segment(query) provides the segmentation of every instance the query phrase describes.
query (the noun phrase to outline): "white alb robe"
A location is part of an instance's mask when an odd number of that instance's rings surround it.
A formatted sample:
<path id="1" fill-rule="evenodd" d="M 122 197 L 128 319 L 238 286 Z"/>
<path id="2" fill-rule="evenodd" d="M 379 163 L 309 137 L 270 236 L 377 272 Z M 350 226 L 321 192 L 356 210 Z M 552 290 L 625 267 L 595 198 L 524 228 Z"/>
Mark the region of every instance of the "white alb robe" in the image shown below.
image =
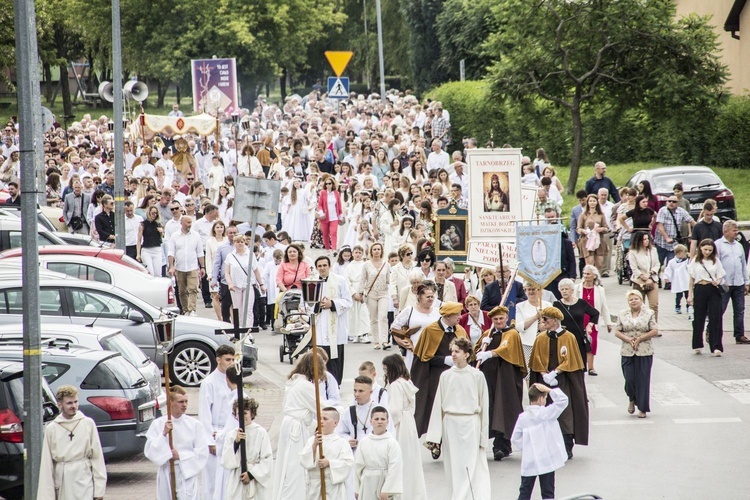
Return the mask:
<path id="1" fill-rule="evenodd" d="M 200 474 L 205 467 L 208 455 L 208 444 L 205 429 L 198 420 L 188 415 L 184 414 L 178 418 L 172 417 L 173 429 L 172 433 L 173 441 L 173 447 L 178 451 L 180 459 L 175 461 L 175 480 L 177 496 L 180 500 L 197 500 L 201 498 L 199 483 Z M 170 471 L 169 463 L 172 456 L 172 452 L 169 446 L 169 437 L 162 434 L 167 420 L 167 415 L 155 419 L 147 433 L 144 454 L 149 460 L 159 466 L 157 477 L 157 500 L 171 500 Z"/>
<path id="2" fill-rule="evenodd" d="M 468 365 L 462 369 L 454 366 L 441 374 L 425 440 L 434 443 L 442 443 L 442 452 L 446 476 L 453 500 L 464 500 L 471 497 L 477 500 L 490 500 L 490 480 L 486 454 L 489 424 L 489 400 L 487 384 L 484 375 L 478 370 Z"/>
<path id="3" fill-rule="evenodd" d="M 69 500 L 92 499 L 96 497 L 104 497 L 107 478 L 107 474 L 99 437 L 94 421 L 79 411 L 70 419 L 66 419 L 63 415 L 59 415 L 45 428 L 38 485 L 38 500 Z"/>
<path id="4" fill-rule="evenodd" d="M 403 498 L 414 500 L 427 500 L 427 495 L 421 457 L 421 449 L 414 419 L 415 399 L 418 388 L 409 380 L 401 378 L 388 384 L 390 422 L 395 428 L 395 437 L 399 444 L 403 460 L 403 476 L 409 479 L 403 483 Z"/>
<path id="5" fill-rule="evenodd" d="M 221 466 L 225 469 L 224 476 L 224 500 L 271 500 L 273 496 L 273 456 L 270 440 L 265 429 L 253 421 L 245 429 L 246 434 L 245 445 L 248 465 L 247 469 L 254 479 L 247 485 L 243 485 L 240 480 L 241 470 L 241 452 L 239 448 L 235 451 L 234 442 L 238 428 L 233 429 L 224 436 L 221 459 Z"/>
<path id="6" fill-rule="evenodd" d="M 304 469 L 299 461 L 299 454 L 310 435 L 310 427 L 313 422 L 316 412 L 315 391 L 313 383 L 302 374 L 295 374 L 286 382 L 283 410 L 284 415 L 279 433 L 276 465 L 274 473 L 274 500 L 300 500 L 305 498 L 306 486 Z"/>
<path id="7" fill-rule="evenodd" d="M 323 286 L 322 296 L 329 299 L 334 303 L 335 311 L 328 309 L 322 309 L 317 316 L 316 328 L 317 342 L 319 346 L 332 346 L 330 358 L 334 359 L 338 358 L 338 352 L 337 345 L 346 344 L 349 330 L 348 317 L 348 312 L 353 302 L 351 293 L 345 279 L 334 274 L 330 274 Z"/>
<path id="8" fill-rule="evenodd" d="M 329 461 L 329 466 L 325 470 L 326 500 L 347 500 L 347 492 L 346 483 L 353 469 L 354 459 L 352 451 L 346 439 L 334 433 L 335 434 L 323 435 L 323 454 Z M 298 497 L 298 500 L 304 498 L 308 500 L 321 500 L 320 488 L 321 484 L 319 470 L 317 463 L 319 457 L 317 453 L 313 454 L 312 447 L 315 437 L 311 436 L 307 441 L 299 454 L 299 462 L 306 469 L 307 477 L 307 492 L 305 497 Z"/>
<path id="9" fill-rule="evenodd" d="M 358 500 L 379 500 L 379 494 L 384 493 L 391 495 L 399 495 L 403 493 L 403 479 L 402 454 L 398 442 L 388 431 L 380 435 L 370 434 L 361 441 L 355 455 L 355 486 L 358 496 Z"/>
<path id="10" fill-rule="evenodd" d="M 353 336 L 362 336 L 368 334 L 370 330 L 370 318 L 366 303 L 352 300 L 352 304 L 351 311 L 349 315 L 349 330 Z M 365 261 L 358 261 L 352 260 L 345 271 L 345 275 L 349 290 L 358 290 L 362 288 L 362 284 L 364 277 L 364 267 Z"/>
<path id="11" fill-rule="evenodd" d="M 226 374 L 221 372 L 217 369 L 207 376 L 200 385 L 198 418 L 206 432 L 208 445 L 213 446 L 221 443 L 214 438 L 224 427 L 227 421 L 231 419 L 231 406 L 229 406 L 233 392 L 228 386 L 226 380 Z M 204 491 L 208 499 L 214 498 L 217 471 L 219 464 L 220 455 L 217 449 L 216 456 L 209 453 L 204 475 Z"/>
<path id="12" fill-rule="evenodd" d="M 216 445 L 216 456 L 220 465 L 216 468 L 215 481 L 213 500 L 224 500 L 225 482 L 225 468 L 220 466 L 224 443 L 225 438 L 227 434 L 237 429 L 239 426 L 238 420 L 233 416 L 230 416 L 226 421 L 224 427 L 216 433 L 215 439 Z M 237 390 L 231 390 L 232 396 L 227 403 L 227 408 L 230 415 L 232 415 L 233 407 L 234 402 L 237 400 Z M 247 394 L 243 392 L 244 397 L 247 398 Z M 248 425 L 250 423 L 244 422 Z"/>

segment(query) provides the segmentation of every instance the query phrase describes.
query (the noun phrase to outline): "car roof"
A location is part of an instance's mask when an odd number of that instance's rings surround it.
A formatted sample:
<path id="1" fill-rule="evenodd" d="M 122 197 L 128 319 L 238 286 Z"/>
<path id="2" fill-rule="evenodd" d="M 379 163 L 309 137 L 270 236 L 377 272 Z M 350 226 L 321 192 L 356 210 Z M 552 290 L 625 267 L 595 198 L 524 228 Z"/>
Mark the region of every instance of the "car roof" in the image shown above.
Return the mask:
<path id="1" fill-rule="evenodd" d="M 676 171 L 693 172 L 706 172 L 715 173 L 711 168 L 704 166 L 667 166 L 665 167 L 660 167 L 651 169 L 643 170 L 639 172 L 649 172 L 653 175 L 675 173 Z"/>
<path id="2" fill-rule="evenodd" d="M 17 280 L 21 279 L 23 264 L 20 260 L 14 259 L 9 260 L 0 260 L 0 280 L 4 281 L 11 280 Z M 40 268 L 39 273 L 40 279 L 75 279 L 65 274 L 49 270 L 45 268 Z"/>
<path id="3" fill-rule="evenodd" d="M 96 363 L 114 356 L 120 356 L 120 354 L 115 352 L 103 350 L 95 350 L 82 346 L 71 344 L 67 344 L 63 347 L 57 346 L 41 346 L 42 358 L 48 360 L 56 358 L 60 360 L 67 359 L 82 359 Z M 23 345 L 12 343 L 0 343 L 0 358 L 14 360 L 23 358 Z"/>
<path id="4" fill-rule="evenodd" d="M 122 329 L 99 326 L 93 326 L 58 323 L 41 323 L 41 335 L 67 334 L 76 335 L 82 334 L 86 335 L 107 336 L 122 333 Z M 23 334 L 23 326 L 20 322 L 15 324 L 3 325 L 2 330 L 3 334 Z"/>
<path id="5" fill-rule="evenodd" d="M 38 248 L 39 255 L 57 254 L 61 254 L 85 256 L 98 257 L 104 258 L 106 256 L 113 261 L 115 257 L 120 259 L 125 252 L 119 249 L 105 248 L 89 246 L 75 245 L 45 245 Z M 18 248 L 13 248 L 0 253 L 0 259 L 6 257 L 14 257 L 22 254 L 22 249 Z"/>

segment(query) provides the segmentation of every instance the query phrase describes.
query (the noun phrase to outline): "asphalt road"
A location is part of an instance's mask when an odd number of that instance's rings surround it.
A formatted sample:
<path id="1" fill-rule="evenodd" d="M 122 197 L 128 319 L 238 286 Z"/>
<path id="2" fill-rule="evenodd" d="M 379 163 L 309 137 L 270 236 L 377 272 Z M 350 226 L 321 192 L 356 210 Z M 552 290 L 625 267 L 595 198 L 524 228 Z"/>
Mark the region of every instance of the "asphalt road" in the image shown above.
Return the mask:
<path id="1" fill-rule="evenodd" d="M 690 323 L 685 316 L 673 312 L 673 296 L 668 291 L 660 291 L 660 330 L 664 335 L 654 340 L 656 352 L 652 375 L 652 412 L 645 420 L 626 414 L 627 399 L 624 395 L 619 353 L 619 342 L 610 334 L 601 334 L 596 365 L 599 377 L 587 377 L 591 418 L 590 446 L 575 448 L 575 458 L 556 474 L 557 498 L 584 492 L 594 492 L 607 499 L 702 499 L 706 498 L 746 499 L 750 490 L 750 477 L 746 472 L 745 458 L 750 447 L 750 345 L 735 345 L 731 333 L 731 310 L 725 317 L 725 352 L 722 358 L 693 354 L 690 344 Z M 248 391 L 260 402 L 258 421 L 269 430 L 275 447 L 283 396 L 283 385 L 290 368 L 289 362 L 279 363 L 278 351 L 282 336 L 262 331 L 255 337 L 260 349 L 259 371 L 247 380 Z M 154 498 L 156 468 L 141 456 L 108 465 L 109 480 L 107 495 L 108 499 Z M 493 498 L 516 498 L 518 493 L 521 456 L 517 453 L 501 462 L 494 462 L 489 456 Z M 345 379 L 341 389 L 343 395 L 351 394 L 353 378 L 360 363 L 368 359 L 377 365 L 387 352 L 373 350 L 372 345 L 354 344 L 346 347 Z M 423 460 L 428 492 L 434 500 L 448 499 L 442 461 L 434 461 L 424 449 Z M 618 286 L 614 277 L 604 280 L 611 313 L 624 309 L 626 286 Z M 195 413 L 197 391 L 191 391 L 191 413 Z M 200 316 L 210 317 L 212 312 L 201 307 Z M 538 486 L 534 498 L 540 498 Z"/>

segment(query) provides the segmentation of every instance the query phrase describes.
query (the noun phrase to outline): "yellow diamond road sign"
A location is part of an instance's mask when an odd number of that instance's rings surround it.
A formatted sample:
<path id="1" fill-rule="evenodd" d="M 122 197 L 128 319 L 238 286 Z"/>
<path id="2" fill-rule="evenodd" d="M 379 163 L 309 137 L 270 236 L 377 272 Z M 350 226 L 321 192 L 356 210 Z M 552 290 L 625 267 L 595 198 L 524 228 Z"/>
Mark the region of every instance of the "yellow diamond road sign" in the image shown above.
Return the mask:
<path id="1" fill-rule="evenodd" d="M 354 53 L 350 51 L 326 51 L 325 55 L 329 62 L 336 76 L 341 76 L 351 59 Z"/>

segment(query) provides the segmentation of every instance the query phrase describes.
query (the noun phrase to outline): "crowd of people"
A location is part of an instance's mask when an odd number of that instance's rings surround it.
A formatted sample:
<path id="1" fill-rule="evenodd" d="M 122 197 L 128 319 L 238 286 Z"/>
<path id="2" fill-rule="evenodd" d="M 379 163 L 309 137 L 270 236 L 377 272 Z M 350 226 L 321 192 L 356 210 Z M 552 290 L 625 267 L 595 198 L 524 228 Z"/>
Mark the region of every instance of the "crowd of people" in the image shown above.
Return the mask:
<path id="1" fill-rule="evenodd" d="M 438 258 L 442 235 L 436 235 L 437 210 L 451 205 L 468 208 L 470 173 L 464 159 L 477 140 L 452 138 L 449 112 L 438 102 L 420 102 L 409 93 L 389 92 L 384 103 L 378 96 L 353 96 L 338 107 L 314 93 L 276 105 L 259 98 L 254 109 L 242 110 L 239 126 L 227 115 L 219 116 L 220 133 L 209 137 L 159 135 L 149 144 L 125 143 L 126 196 L 124 229 L 114 226 L 114 171 L 106 117 L 83 120 L 46 137 L 47 204 L 61 207 L 69 232 L 88 234 L 102 242 L 113 242 L 118 230 L 126 233 L 126 251 L 155 276 L 174 276 L 182 314 L 195 315 L 200 302 L 222 320 L 231 321 L 233 309 L 249 311 L 240 321 L 261 331 L 273 324 L 281 297 L 312 275 L 325 280 L 316 327 L 320 352 L 301 355 L 289 377 L 275 462 L 263 428 L 254 423 L 237 432 L 232 414 L 237 376 L 230 364 L 234 353 L 217 352 L 217 372 L 201 386 L 201 412 L 196 422 L 183 413 L 188 396 L 177 387 L 170 395 L 173 420 L 157 419 L 149 433 L 146 456 L 159 466 L 159 499 L 169 495 L 168 461 L 179 458 L 177 490 L 186 498 L 199 498 L 197 478 L 202 474 L 206 498 L 318 498 L 322 480 L 330 498 L 426 498 L 419 442 L 444 463 L 452 499 L 491 498 L 485 451 L 489 445 L 495 461 L 523 449 L 521 498 L 528 498 L 538 475 L 545 498 L 554 494 L 554 471 L 573 456 L 574 445 L 588 445 L 589 423 L 586 376 L 597 376 L 595 360 L 600 332 L 620 340 L 628 412 L 644 419 L 649 411 L 649 389 L 658 317 L 659 287 L 671 288 L 678 314 L 684 298 L 693 324 L 693 349 L 700 354 L 706 337 L 712 355 L 722 355 L 722 313 L 732 301 L 736 343 L 750 343 L 744 335 L 744 296 L 748 289 L 747 252 L 739 240 L 736 221 L 715 221 L 716 202 L 708 200 L 697 224 L 691 217 L 680 183 L 661 209 L 647 181 L 618 191 L 599 161 L 564 225 L 562 185 L 542 148 L 522 161 L 522 183 L 537 186 L 536 213 L 543 223 L 560 225 L 562 273 L 545 288 L 515 279 L 511 267 L 467 268 L 459 276 L 452 258 Z M 253 227 L 234 219 L 235 184 L 241 175 L 282 180 L 277 224 Z M 382 359 L 384 387 L 377 386 L 375 363 L 360 365 L 351 406 L 337 391 L 346 373 L 346 346 L 352 343 L 370 344 L 373 350 L 394 350 Z M 601 282 L 626 262 L 631 271 L 626 310 L 613 315 Z M 19 168 L 12 130 L 4 130 L 0 176 L 17 202 Z M 532 433 L 554 442 L 545 466 L 535 462 Z M 246 473 L 237 473 L 241 440 L 254 458 Z M 321 427 L 314 432 L 316 383 L 324 396 Z M 253 422 L 258 403 L 247 401 L 245 422 Z M 163 438 L 170 433 L 183 437 L 170 449 Z M 326 369 L 314 380 L 313 355 Z M 484 201 L 503 204 L 502 192 Z M 525 393 L 531 409 L 523 411 Z"/>

